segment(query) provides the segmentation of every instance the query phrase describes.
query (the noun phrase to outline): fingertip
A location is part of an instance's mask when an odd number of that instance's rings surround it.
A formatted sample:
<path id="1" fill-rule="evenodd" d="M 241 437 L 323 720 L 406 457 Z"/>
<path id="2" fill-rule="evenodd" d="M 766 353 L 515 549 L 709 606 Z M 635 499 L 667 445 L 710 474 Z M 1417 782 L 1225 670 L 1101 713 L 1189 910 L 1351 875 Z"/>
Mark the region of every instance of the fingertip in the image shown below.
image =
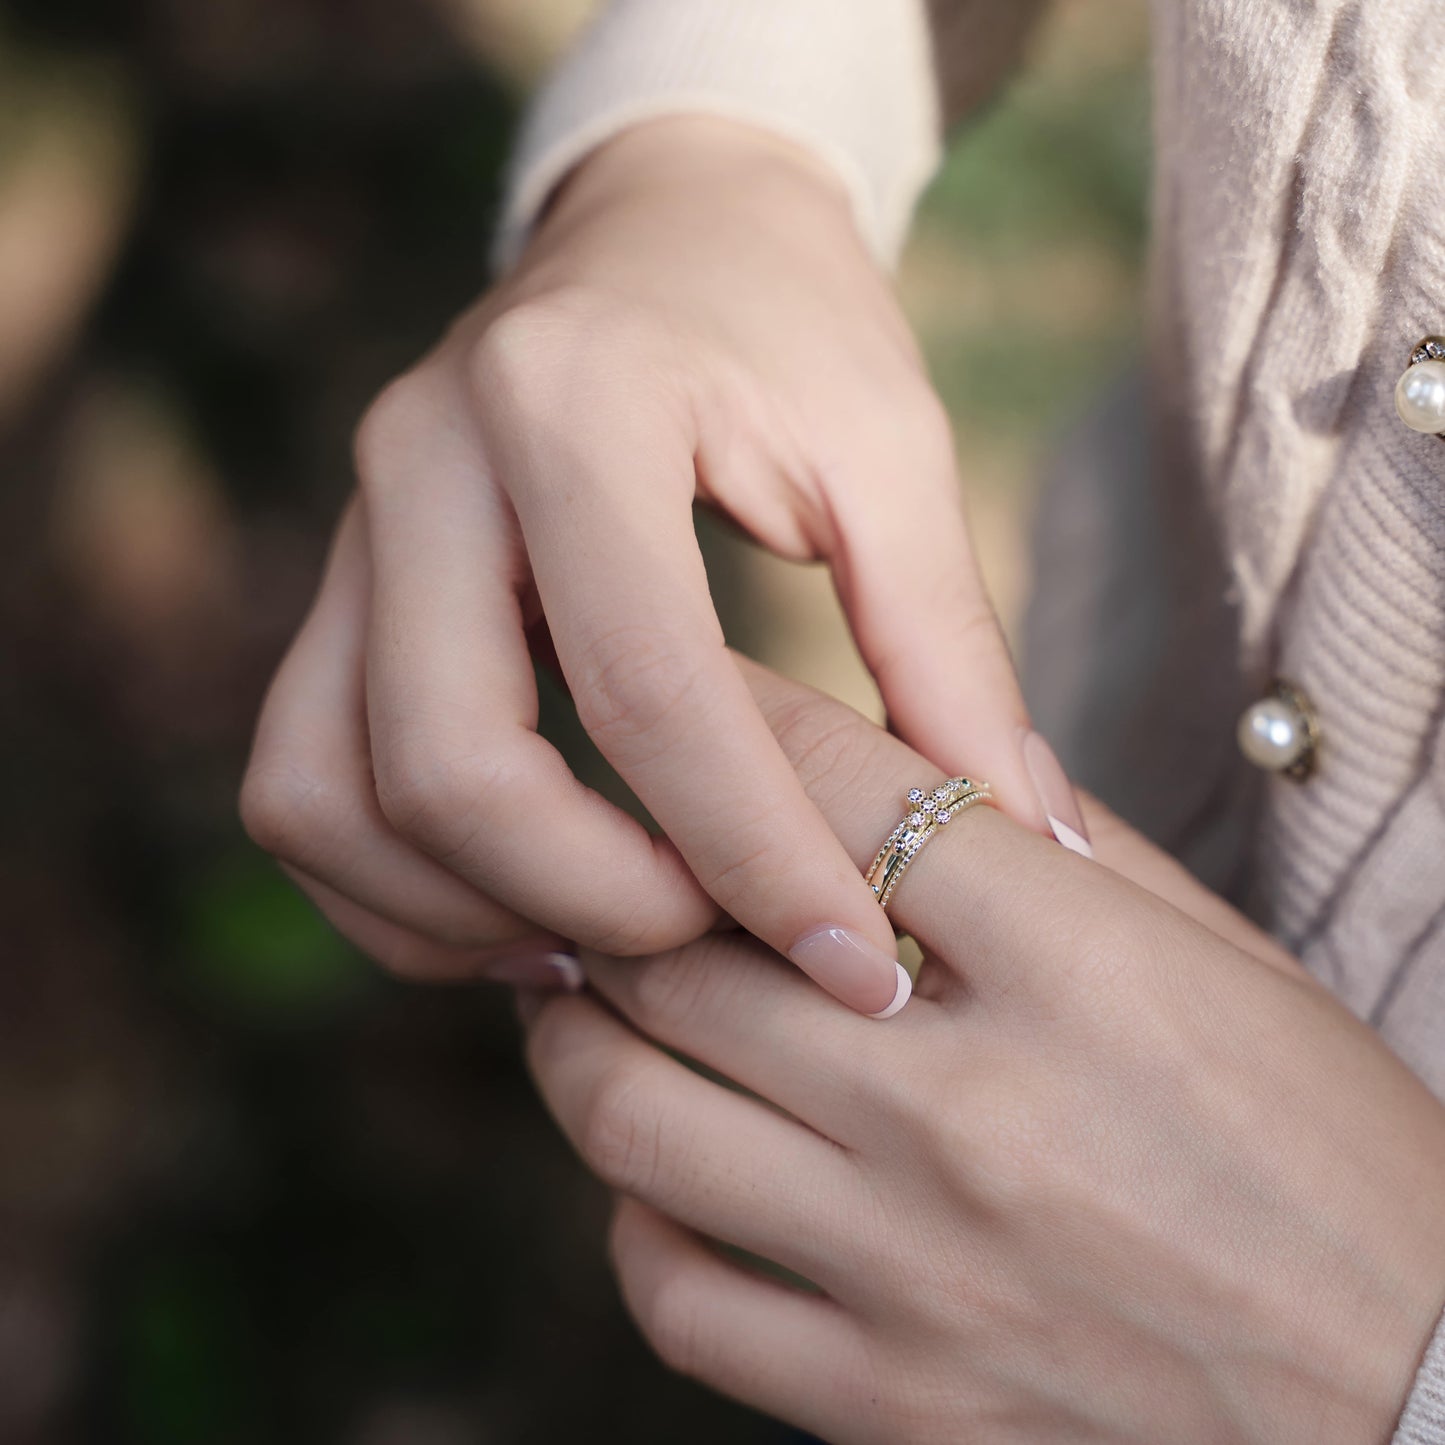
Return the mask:
<path id="1" fill-rule="evenodd" d="M 911 976 L 901 963 L 895 963 L 897 977 L 896 992 L 893 1001 L 884 1009 L 868 1016 L 879 1021 L 890 1019 L 900 1012 L 909 1001 L 913 990 L 913 984 Z"/>
<path id="2" fill-rule="evenodd" d="M 1021 751 L 1038 803 L 1044 815 L 1050 832 L 1061 845 L 1087 858 L 1094 855 L 1077 795 L 1058 757 L 1040 733 L 1024 729 L 1021 739 Z"/>
<path id="3" fill-rule="evenodd" d="M 533 990 L 577 992 L 584 986 L 584 975 L 575 957 L 559 951 L 539 949 L 519 950 L 499 954 L 493 953 L 483 959 L 478 968 L 479 976 L 488 981 Z"/>
<path id="4" fill-rule="evenodd" d="M 1049 815 L 1048 822 L 1057 840 L 1065 847 L 1090 860 L 1095 856 L 1089 839 L 1073 829 L 1069 825 L 1059 818 Z"/>
<path id="5" fill-rule="evenodd" d="M 906 993 L 899 978 L 900 968 L 895 955 L 879 947 L 857 930 L 827 924 L 803 934 L 786 952 L 791 961 L 834 997 L 856 1011 L 872 1017 L 889 1017 L 906 1003 L 912 980 L 908 980 Z"/>
<path id="6" fill-rule="evenodd" d="M 529 988 L 517 988 L 514 997 L 516 1013 L 524 1031 L 529 1030 L 549 998 L 547 992 Z"/>

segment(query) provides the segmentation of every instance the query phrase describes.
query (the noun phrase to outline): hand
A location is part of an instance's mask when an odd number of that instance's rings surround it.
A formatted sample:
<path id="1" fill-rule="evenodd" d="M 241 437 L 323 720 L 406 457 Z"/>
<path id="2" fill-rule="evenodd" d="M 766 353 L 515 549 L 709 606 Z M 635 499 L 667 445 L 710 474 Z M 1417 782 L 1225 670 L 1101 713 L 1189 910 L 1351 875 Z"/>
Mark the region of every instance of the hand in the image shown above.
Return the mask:
<path id="1" fill-rule="evenodd" d="M 1096 833 L 1099 849 L 1162 885 L 1170 903 L 977 807 L 929 844 L 900 885 L 893 908 L 926 949 L 918 998 L 893 1028 L 876 1030 L 808 989 L 756 943 L 725 934 L 643 961 L 583 956 L 597 994 L 545 1002 L 530 1020 L 529 1059 L 547 1104 L 588 1163 L 621 1195 L 613 1238 L 614 1263 L 633 1316 L 667 1363 L 840 1445 L 970 1441 L 1377 1442 L 1387 1440 L 1445 1295 L 1445 1111 L 1382 1043 L 1250 926 L 1116 823 Z M 892 820 L 903 790 L 937 775 L 920 757 L 836 704 L 755 671 L 757 697 L 808 790 L 860 863 Z M 718 1255 L 699 1234 L 740 1246 L 816 1282 L 821 1295 L 794 1289 Z M 696 1059 L 759 1096 L 746 1098 L 690 1071 L 657 1045 Z M 1175 906 L 1212 916 L 1216 932 Z"/>
<path id="2" fill-rule="evenodd" d="M 570 966 L 545 954 L 571 939 L 620 955 L 655 950 L 697 936 L 724 909 L 861 1012 L 886 1009 L 900 989 L 891 933 L 850 861 L 786 763 L 725 649 L 693 531 L 694 499 L 718 506 L 775 553 L 829 561 L 857 640 L 898 729 L 946 769 L 969 765 L 993 779 L 1003 805 L 1026 826 L 1046 827 L 1024 758 L 1026 711 L 969 549 L 947 423 L 889 287 L 861 248 L 839 186 L 799 150 L 731 122 L 678 118 L 641 125 L 602 149 L 569 181 L 515 274 L 459 321 L 437 349 L 378 398 L 357 437 L 360 496 L 341 526 L 319 599 L 270 691 L 242 797 L 246 823 L 345 933 L 401 972 L 442 975 L 485 969 L 534 980 Z M 537 703 L 526 631 L 545 622 L 585 728 L 673 841 L 657 838 L 581 785 L 536 733 Z M 1071 790 L 1039 738 L 1028 746 L 1060 800 L 1049 809 L 1069 823 Z"/>

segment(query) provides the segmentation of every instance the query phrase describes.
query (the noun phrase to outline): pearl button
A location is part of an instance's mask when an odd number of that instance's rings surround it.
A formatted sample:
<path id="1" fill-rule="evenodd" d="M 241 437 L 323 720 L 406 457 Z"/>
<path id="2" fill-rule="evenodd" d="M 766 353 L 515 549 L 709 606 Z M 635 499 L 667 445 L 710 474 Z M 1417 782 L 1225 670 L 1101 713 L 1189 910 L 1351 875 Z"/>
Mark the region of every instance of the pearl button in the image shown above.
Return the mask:
<path id="1" fill-rule="evenodd" d="M 1432 359 L 1413 363 L 1400 378 L 1395 391 L 1395 402 L 1398 415 L 1407 426 L 1418 432 L 1434 434 L 1445 433 L 1445 361 Z"/>
<path id="2" fill-rule="evenodd" d="M 1303 779 L 1312 768 L 1317 737 L 1314 717 L 1303 694 L 1286 682 L 1278 680 L 1271 695 L 1257 701 L 1245 710 L 1237 724 L 1237 741 L 1243 755 L 1252 763 L 1265 770 L 1287 774 Z"/>

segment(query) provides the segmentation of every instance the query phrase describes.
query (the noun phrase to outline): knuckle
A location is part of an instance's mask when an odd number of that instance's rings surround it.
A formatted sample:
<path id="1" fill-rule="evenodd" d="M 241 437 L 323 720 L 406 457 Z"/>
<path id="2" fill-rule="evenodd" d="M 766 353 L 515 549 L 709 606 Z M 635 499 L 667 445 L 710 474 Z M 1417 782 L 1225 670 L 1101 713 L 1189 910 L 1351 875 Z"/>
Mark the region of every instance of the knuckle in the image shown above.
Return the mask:
<path id="1" fill-rule="evenodd" d="M 728 846 L 715 857 L 694 865 L 694 873 L 706 892 L 727 911 L 756 900 L 761 890 L 785 874 L 793 859 L 779 841 L 779 832 L 774 815 L 770 812 L 764 817 L 743 818 L 722 837 Z"/>
<path id="2" fill-rule="evenodd" d="M 996 679 L 1015 676 L 1015 671 L 1007 640 L 997 614 L 989 599 L 958 576 L 940 581 L 938 592 L 942 614 L 948 619 L 948 639 L 953 655 L 976 667 L 987 668 L 986 674 L 974 674 Z M 894 671 L 907 665 L 899 655 L 889 661 Z"/>
<path id="3" fill-rule="evenodd" d="M 298 866 L 304 866 L 324 840 L 333 833 L 338 810 L 331 790 L 318 772 L 293 764 L 268 763 L 252 766 L 246 773 L 239 796 L 239 812 L 246 834 L 264 851 Z"/>
<path id="4" fill-rule="evenodd" d="M 379 753 L 375 763 L 377 798 L 384 817 L 402 835 L 433 856 L 451 855 L 471 846 L 481 832 L 483 821 L 504 823 L 511 813 L 519 782 L 504 758 L 483 751 L 461 754 L 423 730 L 404 735 Z"/>
<path id="5" fill-rule="evenodd" d="M 657 947 L 659 919 L 655 898 L 613 897 L 598 913 L 584 942 L 597 952 L 620 957 L 627 957 L 648 953 Z"/>
<path id="6" fill-rule="evenodd" d="M 618 446 L 621 434 L 644 435 L 650 447 L 669 439 L 680 448 L 686 435 L 683 376 L 686 358 L 679 356 L 675 333 L 647 309 L 584 285 L 572 285 L 513 303 L 494 316 L 466 354 L 466 379 L 475 408 L 501 439 L 511 434 L 560 441 L 559 418 L 564 420 L 570 451 Z M 675 457 L 679 467 L 692 461 L 690 448 Z"/>
<path id="7" fill-rule="evenodd" d="M 955 444 L 952 420 L 939 395 L 927 381 L 910 367 L 898 377 L 871 381 L 866 392 L 867 402 L 856 409 L 856 444 L 845 467 L 846 475 L 860 480 L 879 475 L 898 475 L 907 483 L 917 482 L 933 488 L 941 479 L 952 475 L 955 465 Z"/>
<path id="8" fill-rule="evenodd" d="M 996 1080 L 971 1094 L 967 1116 L 956 1110 L 945 1113 L 939 1122 L 945 1158 L 953 1160 L 971 1196 L 979 1207 L 998 1218 L 1015 1217 L 1018 1211 L 1034 1208 L 1055 1187 L 1055 1161 L 1068 1122 L 1036 1091 L 1022 1086 L 1018 1081 Z"/>
<path id="9" fill-rule="evenodd" d="M 1142 996 L 1137 987 L 1136 959 L 1145 958 L 1158 961 L 1169 957 L 1170 949 L 1150 916 L 1132 908 L 1100 909 L 1097 900 L 1080 899 L 1084 906 L 1093 901 L 1093 908 L 1070 919 L 1067 928 L 1061 923 L 1048 939 L 1053 957 L 1059 960 L 1057 985 L 1096 1014 L 1100 1009 L 1111 1010 L 1116 999 L 1136 1000 Z"/>
<path id="10" fill-rule="evenodd" d="M 462 815 L 468 805 L 462 790 L 455 786 L 455 766 L 416 739 L 389 749 L 376 760 L 375 771 L 378 801 L 382 814 L 399 833 L 424 846 L 443 846 L 444 840 L 454 837 Z"/>
<path id="11" fill-rule="evenodd" d="M 548 303 L 532 301 L 515 305 L 493 318 L 472 347 L 469 362 L 471 380 L 478 396 L 492 403 L 510 404 L 529 399 L 554 363 L 562 333 Z"/>
<path id="12" fill-rule="evenodd" d="M 1188 946 L 1181 948 L 1179 934 L 1168 915 L 1124 906 L 1090 919 L 1067 938 L 1055 930 L 1052 956 L 1060 960 L 1050 990 L 1054 1006 L 1066 1008 L 1072 1017 L 1087 1021 L 1096 1037 L 1107 1039 L 1120 1060 L 1161 1087 L 1172 1085 L 1195 1051 L 1191 1033 L 1192 1010 L 1179 1004 L 1198 987 L 1198 975 Z"/>
<path id="13" fill-rule="evenodd" d="M 992 604 L 970 578 L 961 575 L 944 560 L 931 572 L 920 571 L 919 583 L 936 608 L 936 617 L 946 620 L 947 643 L 954 657 L 991 666 L 1001 659 L 1008 674 L 1013 673 L 1006 637 Z M 894 632 L 870 639 L 869 666 L 884 693 L 918 672 L 917 644 L 905 634 Z"/>
<path id="14" fill-rule="evenodd" d="M 954 1158 L 953 1145 L 963 1144 L 967 1118 L 946 1098 L 941 1104 L 933 1080 L 915 1070 L 900 1070 L 890 1060 L 890 1050 L 866 1038 L 853 1055 L 847 1077 L 850 1103 L 855 1110 L 875 1118 L 891 1120 L 922 1147 L 930 1147 L 942 1140 L 944 1158 Z"/>
<path id="15" fill-rule="evenodd" d="M 961 580 L 955 579 L 957 595 L 955 611 L 958 619 L 956 629 L 959 646 L 966 654 L 984 653 L 989 651 L 1007 653 L 1007 642 L 997 612 L 987 598 L 974 588 L 964 586 Z"/>
<path id="16" fill-rule="evenodd" d="M 597 345 L 598 336 L 616 337 L 618 327 L 610 313 L 614 308 L 586 287 L 572 286 L 516 302 L 493 317 L 471 349 L 468 372 L 477 398 L 490 406 L 525 414 L 543 403 L 554 407 L 559 397 L 575 402 L 580 388 L 605 375 Z"/>
<path id="17" fill-rule="evenodd" d="M 651 1192 L 657 1160 L 656 1118 L 647 1100 L 646 1082 L 641 1070 L 633 1064 L 616 1065 L 599 1080 L 587 1105 L 579 1142 L 579 1152 L 600 1179 L 611 1188 L 642 1196 Z"/>
<path id="18" fill-rule="evenodd" d="M 573 671 L 573 691 L 579 718 L 589 735 L 603 748 L 634 745 L 649 738 L 662 747 L 677 731 L 701 687 L 703 674 L 698 660 L 685 645 L 682 635 L 658 626 L 639 624 L 613 628 L 591 641 Z"/>
<path id="19" fill-rule="evenodd" d="M 808 696 L 792 702 L 771 720 L 778 743 L 810 797 L 822 808 L 834 798 L 847 795 L 875 765 L 879 735 L 850 710 L 831 701 Z"/>

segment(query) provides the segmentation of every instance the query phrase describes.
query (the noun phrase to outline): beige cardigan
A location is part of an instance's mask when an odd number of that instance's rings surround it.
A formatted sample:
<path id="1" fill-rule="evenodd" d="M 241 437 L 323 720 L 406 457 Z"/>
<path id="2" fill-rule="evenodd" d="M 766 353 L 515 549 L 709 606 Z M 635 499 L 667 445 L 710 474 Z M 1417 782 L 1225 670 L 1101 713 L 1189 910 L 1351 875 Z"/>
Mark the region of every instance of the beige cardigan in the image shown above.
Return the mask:
<path id="1" fill-rule="evenodd" d="M 1149 392 L 1114 399 L 1052 482 L 1038 537 L 1049 585 L 1030 610 L 1023 669 L 1032 706 L 1075 774 L 1218 886 L 1236 894 L 1445 1098 L 1445 444 L 1407 431 L 1393 415 L 1392 388 L 1416 339 L 1445 328 L 1445 6 L 1430 0 L 1156 0 L 1154 21 L 1155 167 Z M 884 265 L 896 259 L 915 202 L 939 158 L 941 121 L 990 89 L 1012 58 L 1034 0 L 935 0 L 932 18 L 917 0 L 613 0 L 535 102 L 517 155 L 498 248 L 513 256 L 552 185 L 592 146 L 640 118 L 683 109 L 737 115 L 811 145 L 844 179 L 861 229 Z M 1276 671 L 1300 683 L 1317 704 L 1323 739 L 1317 775 L 1303 785 L 1253 772 L 1233 747 L 1234 718 Z M 1411 1445 L 1445 1445 L 1445 1326 L 1431 1345 L 1396 1439 Z"/>

